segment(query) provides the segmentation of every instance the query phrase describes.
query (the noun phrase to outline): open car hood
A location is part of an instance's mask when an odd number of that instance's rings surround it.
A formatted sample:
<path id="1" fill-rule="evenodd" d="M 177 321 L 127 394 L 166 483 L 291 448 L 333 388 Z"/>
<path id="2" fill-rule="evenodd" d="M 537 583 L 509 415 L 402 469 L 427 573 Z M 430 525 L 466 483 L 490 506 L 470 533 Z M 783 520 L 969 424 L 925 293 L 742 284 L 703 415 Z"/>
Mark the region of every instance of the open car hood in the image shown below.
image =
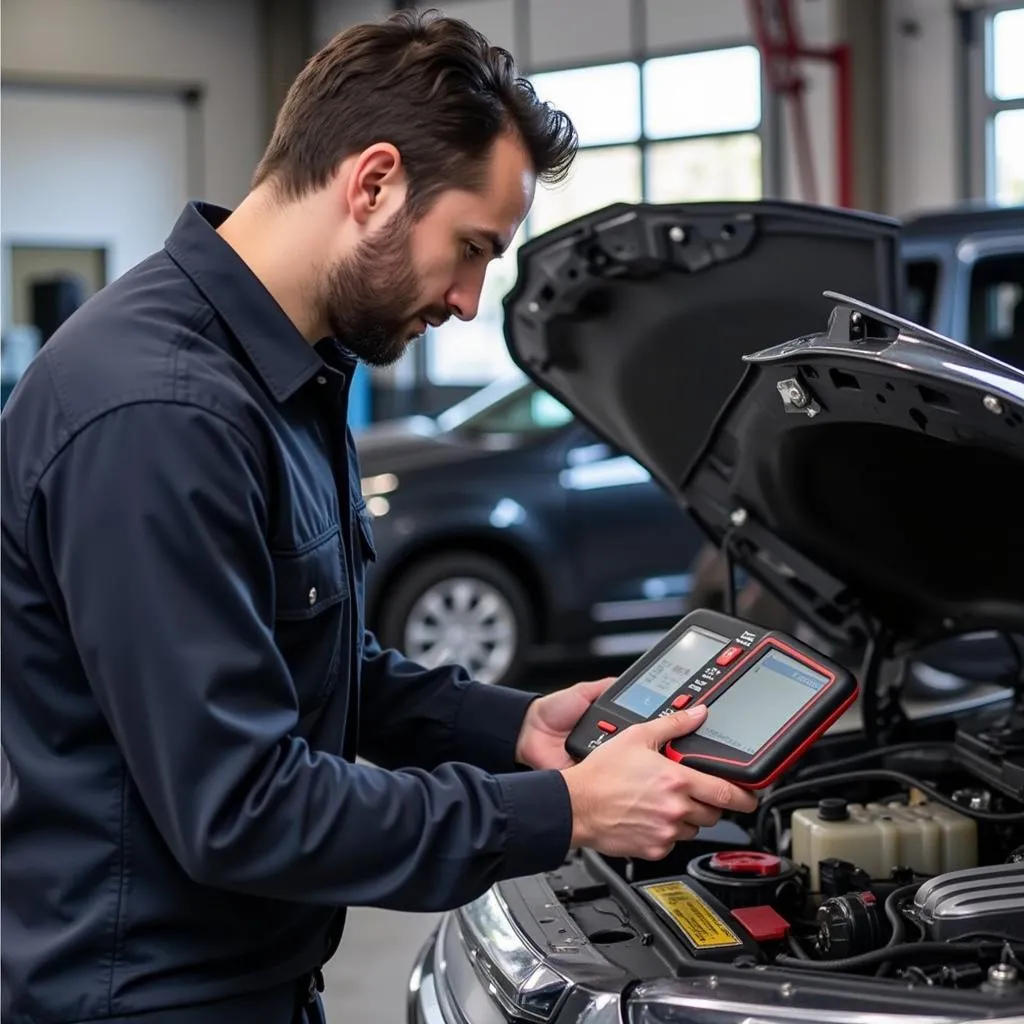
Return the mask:
<path id="1" fill-rule="evenodd" d="M 781 203 L 612 206 L 529 242 L 521 249 L 519 282 L 506 299 L 506 341 L 516 363 L 608 441 L 637 459 L 688 510 L 710 537 L 824 637 L 855 646 L 882 625 L 899 646 L 917 646 L 945 634 L 984 628 L 1021 629 L 1024 620 L 1024 375 L 1000 362 L 883 311 L 900 307 L 897 221 Z"/>

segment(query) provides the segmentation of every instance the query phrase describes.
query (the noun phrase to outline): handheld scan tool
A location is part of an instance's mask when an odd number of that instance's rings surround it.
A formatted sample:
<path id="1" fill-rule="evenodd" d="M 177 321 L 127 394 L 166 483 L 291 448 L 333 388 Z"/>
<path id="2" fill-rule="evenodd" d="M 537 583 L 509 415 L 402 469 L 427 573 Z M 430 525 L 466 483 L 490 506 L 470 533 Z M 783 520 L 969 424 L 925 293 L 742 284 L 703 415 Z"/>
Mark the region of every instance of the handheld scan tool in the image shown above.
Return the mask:
<path id="1" fill-rule="evenodd" d="M 787 769 L 853 704 L 859 689 L 852 673 L 786 633 L 765 630 L 737 618 L 699 609 L 685 616 L 678 624 L 619 677 L 581 719 L 566 740 L 567 751 L 576 761 L 625 728 L 699 703 L 709 706 L 705 722 L 694 732 L 671 741 L 663 751 L 671 759 L 754 790 L 768 785 Z"/>

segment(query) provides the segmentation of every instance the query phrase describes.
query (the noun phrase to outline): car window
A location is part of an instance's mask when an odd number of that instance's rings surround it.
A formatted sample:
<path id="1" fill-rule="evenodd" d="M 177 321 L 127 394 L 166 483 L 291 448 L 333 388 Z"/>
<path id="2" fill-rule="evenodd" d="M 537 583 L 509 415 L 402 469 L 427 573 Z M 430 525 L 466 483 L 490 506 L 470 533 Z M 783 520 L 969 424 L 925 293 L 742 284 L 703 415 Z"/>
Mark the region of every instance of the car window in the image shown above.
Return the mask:
<path id="1" fill-rule="evenodd" d="M 978 259 L 972 267 L 969 301 L 968 343 L 984 352 L 1020 368 L 1024 368 L 1024 252 L 988 256 Z"/>
<path id="2" fill-rule="evenodd" d="M 915 323 L 930 327 L 934 327 L 940 270 L 939 261 L 931 258 L 908 260 L 905 265 L 906 281 L 906 317 Z"/>
<path id="3" fill-rule="evenodd" d="M 456 429 L 477 433 L 498 434 L 515 434 L 540 432 L 560 428 L 573 420 L 572 412 L 551 396 L 531 383 L 462 421 Z"/>

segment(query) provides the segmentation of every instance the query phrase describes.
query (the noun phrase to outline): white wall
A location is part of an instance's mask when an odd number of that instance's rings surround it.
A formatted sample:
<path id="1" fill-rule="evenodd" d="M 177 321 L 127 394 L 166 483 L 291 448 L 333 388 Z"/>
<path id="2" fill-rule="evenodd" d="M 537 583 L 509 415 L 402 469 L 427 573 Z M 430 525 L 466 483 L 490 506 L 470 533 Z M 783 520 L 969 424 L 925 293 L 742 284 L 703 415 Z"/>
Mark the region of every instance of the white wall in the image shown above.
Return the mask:
<path id="1" fill-rule="evenodd" d="M 886 178 L 890 211 L 899 216 L 914 210 L 945 205 L 957 201 L 959 186 L 959 155 L 967 140 L 960 138 L 956 119 L 958 79 L 956 17 L 952 0 L 890 0 L 886 6 L 887 79 L 884 90 L 889 102 L 887 130 Z"/>
<path id="2" fill-rule="evenodd" d="M 174 97 L 75 94 L 6 87 L 0 97 L 3 133 L 3 172 L 0 181 L 0 227 L 5 243 L 106 248 L 108 276 L 114 279 L 161 246 L 187 198 L 187 111 L 183 101 Z M 10 308 L 4 303 L 5 320 Z"/>
<path id="3" fill-rule="evenodd" d="M 326 44 L 337 32 L 350 25 L 385 17 L 392 9 L 392 5 L 386 0 L 313 0 L 313 22 L 311 36 L 314 47 L 319 48 Z"/>
<path id="4" fill-rule="evenodd" d="M 243 196 L 264 144 L 263 44 L 260 31 L 259 0 L 3 0 L 2 69 L 5 74 L 197 83 L 205 88 L 200 160 L 205 198 L 231 206 Z"/>

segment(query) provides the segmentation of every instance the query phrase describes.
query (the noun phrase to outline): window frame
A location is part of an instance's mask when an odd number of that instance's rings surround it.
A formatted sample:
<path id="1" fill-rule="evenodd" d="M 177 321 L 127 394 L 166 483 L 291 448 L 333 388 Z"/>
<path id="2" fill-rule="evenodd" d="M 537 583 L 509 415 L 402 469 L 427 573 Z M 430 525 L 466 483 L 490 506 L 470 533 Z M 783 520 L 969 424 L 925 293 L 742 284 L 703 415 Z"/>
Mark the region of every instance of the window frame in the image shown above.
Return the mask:
<path id="1" fill-rule="evenodd" d="M 639 151 L 638 173 L 640 202 L 649 202 L 649 159 L 650 147 L 668 143 L 731 138 L 754 135 L 760 140 L 761 196 L 778 194 L 782 181 L 781 152 L 781 119 L 777 98 L 768 85 L 763 58 L 758 53 L 760 88 L 760 121 L 756 127 L 742 130 L 708 132 L 652 138 L 646 135 L 644 68 L 649 61 L 666 58 L 718 52 L 747 47 L 757 50 L 756 43 L 748 38 L 731 39 L 725 38 L 712 45 L 647 49 L 640 55 L 593 60 L 532 66 L 525 74 L 529 80 L 538 75 L 632 63 L 637 67 L 639 136 L 631 141 L 580 145 L 580 152 L 596 153 L 602 150 L 633 148 Z M 462 388 L 474 386 L 459 382 L 436 381 L 427 372 L 432 361 L 426 349 L 435 344 L 436 337 L 431 329 L 421 347 L 422 357 L 419 363 L 421 378 L 430 388 Z M 528 216 L 523 225 L 523 243 L 535 236 Z M 483 387 L 490 382 L 482 382 L 475 386 Z"/>
<path id="2" fill-rule="evenodd" d="M 670 57 L 681 57 L 748 47 L 757 50 L 756 43 L 748 39 L 723 39 L 712 46 L 706 45 L 647 49 L 642 55 L 626 59 L 609 59 L 599 62 L 593 60 L 532 67 L 527 76 L 578 70 L 612 64 L 633 63 L 637 65 L 640 133 L 634 141 L 580 146 L 581 150 L 594 151 L 631 146 L 640 149 L 640 193 L 644 202 L 648 201 L 648 171 L 649 147 L 663 143 L 725 138 L 754 134 L 760 137 L 762 195 L 777 194 L 782 182 L 780 144 L 780 119 L 775 95 L 768 86 L 763 59 L 759 58 L 761 94 L 761 118 L 757 127 L 738 131 L 709 132 L 652 138 L 647 136 L 645 126 L 644 66 L 650 61 Z M 524 241 L 532 237 L 527 219 Z"/>
<path id="3" fill-rule="evenodd" d="M 1024 110 L 1024 96 L 1001 100 L 994 96 L 992 90 L 993 78 L 994 22 L 997 15 L 1007 11 L 1024 9 L 1021 0 L 1006 0 L 995 2 L 989 1 L 973 10 L 962 12 L 965 19 L 965 73 L 969 86 L 967 92 L 968 116 L 971 145 L 967 149 L 967 164 L 964 175 L 967 195 L 982 196 L 988 202 L 996 202 L 995 118 L 999 114 L 1007 111 Z"/>

